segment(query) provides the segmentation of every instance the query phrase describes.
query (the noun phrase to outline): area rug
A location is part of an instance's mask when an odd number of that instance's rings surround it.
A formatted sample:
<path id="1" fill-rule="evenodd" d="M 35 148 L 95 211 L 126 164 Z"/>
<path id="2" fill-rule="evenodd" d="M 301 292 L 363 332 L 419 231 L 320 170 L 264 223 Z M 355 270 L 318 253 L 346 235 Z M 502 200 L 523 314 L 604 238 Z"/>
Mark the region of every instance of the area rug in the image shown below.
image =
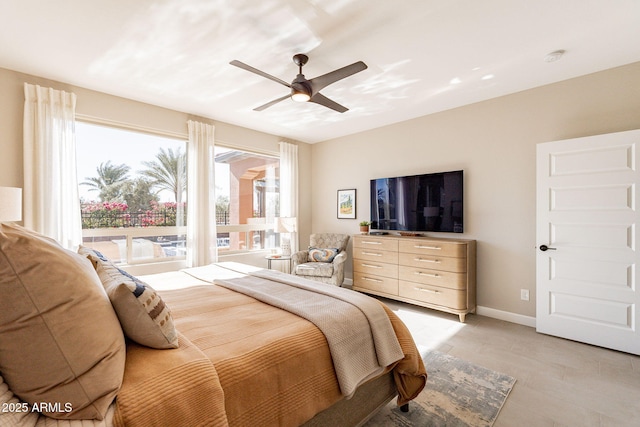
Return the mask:
<path id="1" fill-rule="evenodd" d="M 409 404 L 409 412 L 404 413 L 396 406 L 395 399 L 386 406 L 363 426 L 368 427 L 489 427 L 493 425 L 501 409 L 516 381 L 513 377 L 478 366 L 446 354 L 431 350 L 423 358 L 428 374 L 427 385 L 421 394 Z"/>

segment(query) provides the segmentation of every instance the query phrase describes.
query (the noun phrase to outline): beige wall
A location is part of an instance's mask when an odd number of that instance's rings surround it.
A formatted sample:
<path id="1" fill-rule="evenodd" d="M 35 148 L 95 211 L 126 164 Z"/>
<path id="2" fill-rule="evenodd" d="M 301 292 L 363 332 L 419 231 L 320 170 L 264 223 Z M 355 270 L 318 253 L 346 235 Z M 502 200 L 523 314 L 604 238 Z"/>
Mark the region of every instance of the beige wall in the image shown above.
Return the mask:
<path id="1" fill-rule="evenodd" d="M 0 186 L 11 186 L 22 187 L 23 177 L 22 129 L 24 98 L 23 84 L 26 82 L 73 92 L 77 95 L 76 113 L 81 117 L 95 118 L 115 124 L 139 128 L 154 132 L 166 133 L 186 138 L 188 137 L 187 120 L 197 120 L 214 124 L 216 143 L 253 150 L 268 154 L 278 154 L 280 137 L 229 124 L 118 97 L 0 68 Z M 311 229 L 310 194 L 311 183 L 310 176 L 310 145 L 289 140 L 299 146 L 300 178 L 301 199 L 300 204 L 300 235 L 308 235 Z M 258 255 L 254 261 L 266 264 L 264 259 Z"/>
<path id="2" fill-rule="evenodd" d="M 461 169 L 465 171 L 465 234 L 430 233 L 436 235 L 478 239 L 478 304 L 483 307 L 528 316 L 535 316 L 535 186 L 535 151 L 537 143 L 569 138 L 628 130 L 640 128 L 640 62 L 630 65 L 419 118 L 373 130 L 312 145 L 313 217 L 313 233 L 326 231 L 358 233 L 358 221 L 369 219 L 369 180 L 373 178 Z M 357 188 L 357 220 L 337 220 L 336 215 L 336 190 L 344 188 Z M 520 288 L 530 289 L 532 298 L 528 303 L 520 300 Z"/>

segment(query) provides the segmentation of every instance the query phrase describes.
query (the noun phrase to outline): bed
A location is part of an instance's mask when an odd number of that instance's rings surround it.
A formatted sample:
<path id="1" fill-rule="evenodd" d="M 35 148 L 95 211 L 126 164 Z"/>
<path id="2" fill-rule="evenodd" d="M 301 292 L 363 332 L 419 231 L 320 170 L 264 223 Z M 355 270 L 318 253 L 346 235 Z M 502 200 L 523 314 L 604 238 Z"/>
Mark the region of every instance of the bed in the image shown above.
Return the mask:
<path id="1" fill-rule="evenodd" d="M 0 235 L 0 291 L 4 298 L 12 285 L 7 268 L 32 274 L 42 246 L 49 264 L 45 275 L 70 274 L 68 266 L 52 274 L 55 257 L 70 258 L 78 264 L 73 267 L 89 277 L 94 269 L 108 296 L 113 295 L 107 282 L 127 283 L 147 311 L 128 327 L 117 304 L 111 299 L 123 337 L 122 342 L 114 335 L 100 361 L 107 360 L 123 371 L 118 387 L 106 384 L 107 392 L 96 392 L 101 402 L 87 406 L 102 407 L 95 417 L 78 419 L 64 410 L 46 414 L 30 411 L 11 411 L 26 401 L 13 395 L 16 369 L 4 347 L 15 328 L 0 314 L 0 374 L 8 381 L 0 383 L 0 424 L 26 426 L 156 426 L 171 425 L 252 426 L 256 425 L 293 426 L 360 425 L 396 395 L 398 405 L 403 405 L 417 396 L 427 382 L 425 368 L 409 332 L 393 312 L 376 300 L 358 293 L 275 272 L 234 263 L 223 263 L 192 269 L 135 278 L 126 274 L 95 253 L 72 254 L 57 247 L 51 241 L 19 228 L 2 225 Z M 24 241 L 29 242 L 30 261 L 16 268 L 16 249 Z M 139 327 L 151 314 L 156 315 L 153 334 L 148 335 L 149 326 Z M 10 300 L 1 298 L 0 311 L 10 309 Z M 101 335 L 112 318 L 99 321 Z M 43 272 L 39 272 L 34 286 L 41 286 Z M 82 322 L 82 327 L 97 327 L 93 322 Z M 150 339 L 155 348 L 138 343 Z M 111 351 L 121 343 L 125 350 Z M 84 418 L 82 404 L 75 404 Z"/>

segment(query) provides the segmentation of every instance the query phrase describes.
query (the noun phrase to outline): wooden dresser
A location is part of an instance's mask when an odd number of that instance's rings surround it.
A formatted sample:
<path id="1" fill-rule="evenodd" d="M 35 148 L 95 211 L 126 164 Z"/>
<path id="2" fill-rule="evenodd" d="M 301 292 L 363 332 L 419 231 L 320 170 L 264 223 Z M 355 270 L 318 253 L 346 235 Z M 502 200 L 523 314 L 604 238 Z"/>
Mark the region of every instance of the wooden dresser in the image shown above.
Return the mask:
<path id="1" fill-rule="evenodd" d="M 419 237 L 354 235 L 353 240 L 353 289 L 359 291 L 381 296 L 459 315 L 460 321 L 464 323 L 466 314 L 476 312 L 476 240 Z"/>

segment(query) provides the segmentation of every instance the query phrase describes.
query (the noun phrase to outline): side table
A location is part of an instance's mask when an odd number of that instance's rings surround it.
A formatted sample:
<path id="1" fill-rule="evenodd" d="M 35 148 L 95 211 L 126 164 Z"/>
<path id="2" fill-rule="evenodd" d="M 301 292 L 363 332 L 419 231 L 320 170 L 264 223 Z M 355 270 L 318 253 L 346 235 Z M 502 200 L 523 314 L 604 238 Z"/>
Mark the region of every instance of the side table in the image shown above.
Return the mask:
<path id="1" fill-rule="evenodd" d="M 268 269 L 272 269 L 272 261 L 288 261 L 288 273 L 291 274 L 292 270 L 292 260 L 291 256 L 277 255 L 269 255 L 264 257 L 267 259 L 268 265 Z"/>

